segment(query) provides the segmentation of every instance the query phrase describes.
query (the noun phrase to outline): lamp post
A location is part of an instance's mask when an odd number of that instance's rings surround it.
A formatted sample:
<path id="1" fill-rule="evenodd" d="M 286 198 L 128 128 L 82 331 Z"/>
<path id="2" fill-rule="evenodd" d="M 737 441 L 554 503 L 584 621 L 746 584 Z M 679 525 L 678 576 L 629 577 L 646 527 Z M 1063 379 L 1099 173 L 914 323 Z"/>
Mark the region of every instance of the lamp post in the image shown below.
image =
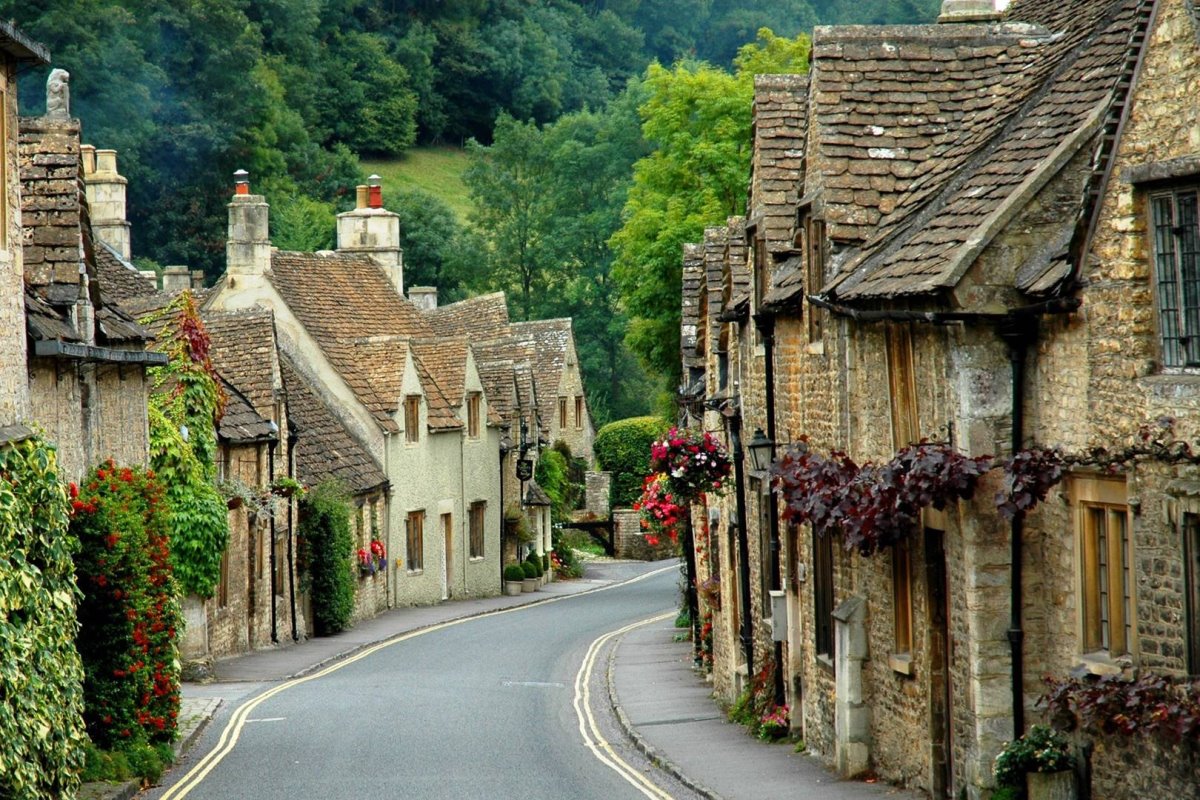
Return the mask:
<path id="1" fill-rule="evenodd" d="M 509 426 L 505 425 L 503 434 L 499 444 L 499 456 L 500 476 L 499 499 L 501 522 L 499 537 L 499 559 L 500 575 L 503 587 L 503 576 L 505 564 L 505 525 L 506 509 L 504 503 L 504 484 L 505 460 L 508 454 L 515 448 L 509 433 Z"/>

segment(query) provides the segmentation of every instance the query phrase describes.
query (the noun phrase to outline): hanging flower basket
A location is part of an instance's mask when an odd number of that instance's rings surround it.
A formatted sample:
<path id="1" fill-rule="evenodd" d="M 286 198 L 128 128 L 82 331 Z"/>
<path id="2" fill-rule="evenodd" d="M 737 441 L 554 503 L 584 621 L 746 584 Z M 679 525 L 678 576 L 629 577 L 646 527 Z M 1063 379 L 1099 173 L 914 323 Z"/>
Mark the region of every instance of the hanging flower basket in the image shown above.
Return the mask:
<path id="1" fill-rule="evenodd" d="M 733 466 L 721 443 L 709 433 L 685 429 L 672 428 L 664 439 L 654 442 L 651 447 L 651 470 L 667 477 L 673 497 L 681 504 L 688 504 L 698 499 L 704 493 L 719 491 L 730 474 Z"/>
<path id="2" fill-rule="evenodd" d="M 633 504 L 633 509 L 640 512 L 642 527 L 646 530 L 645 539 L 650 546 L 658 546 L 663 535 L 674 541 L 678 541 L 679 527 L 683 524 L 687 511 L 686 506 L 682 505 L 672 491 L 671 482 L 667 476 L 661 473 L 649 476 L 645 479 L 641 498 Z"/>

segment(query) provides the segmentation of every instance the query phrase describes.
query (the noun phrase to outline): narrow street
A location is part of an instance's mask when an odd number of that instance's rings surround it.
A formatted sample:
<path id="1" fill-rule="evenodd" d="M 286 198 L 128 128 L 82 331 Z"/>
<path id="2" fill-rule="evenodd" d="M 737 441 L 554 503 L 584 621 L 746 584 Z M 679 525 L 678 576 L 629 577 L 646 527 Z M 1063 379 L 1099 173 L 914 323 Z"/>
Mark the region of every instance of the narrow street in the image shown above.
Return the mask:
<path id="1" fill-rule="evenodd" d="M 594 566 L 589 576 L 618 582 L 643 573 L 646 578 L 612 588 L 434 627 L 370 649 L 302 679 L 283 683 L 213 684 L 203 690 L 224 698 L 223 707 L 191 754 L 166 776 L 164 785 L 142 795 L 157 800 L 251 797 L 261 800 L 276 798 L 630 798 L 689 798 L 695 796 L 668 775 L 652 767 L 624 739 L 613 718 L 605 685 L 606 654 L 616 638 L 607 635 L 633 623 L 675 612 L 678 571 L 640 564 Z"/>

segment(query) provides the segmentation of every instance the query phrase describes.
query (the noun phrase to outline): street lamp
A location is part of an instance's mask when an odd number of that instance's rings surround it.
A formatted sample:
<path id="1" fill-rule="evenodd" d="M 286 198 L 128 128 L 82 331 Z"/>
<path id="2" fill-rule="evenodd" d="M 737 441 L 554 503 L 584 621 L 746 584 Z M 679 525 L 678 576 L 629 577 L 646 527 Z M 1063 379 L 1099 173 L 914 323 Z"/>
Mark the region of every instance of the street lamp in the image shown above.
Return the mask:
<path id="1" fill-rule="evenodd" d="M 747 445 L 754 470 L 758 472 L 766 472 L 770 467 L 773 460 L 774 442 L 766 436 L 761 428 L 757 428 L 752 438 Z"/>

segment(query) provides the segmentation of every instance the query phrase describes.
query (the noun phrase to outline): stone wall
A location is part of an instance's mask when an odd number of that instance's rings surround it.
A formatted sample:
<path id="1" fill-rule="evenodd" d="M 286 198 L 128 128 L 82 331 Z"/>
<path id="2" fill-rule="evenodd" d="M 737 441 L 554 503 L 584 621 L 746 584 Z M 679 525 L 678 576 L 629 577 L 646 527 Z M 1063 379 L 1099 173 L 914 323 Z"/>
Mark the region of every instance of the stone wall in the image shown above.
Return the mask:
<path id="1" fill-rule="evenodd" d="M 623 559 L 646 560 L 659 560 L 672 557 L 678 553 L 678 545 L 665 536 L 661 537 L 658 545 L 652 545 L 646 541 L 646 531 L 642 528 L 640 513 L 631 509 L 617 508 L 612 511 L 612 520 L 614 535 L 615 557 Z"/>
<path id="2" fill-rule="evenodd" d="M 612 477 L 611 472 L 597 472 L 587 471 L 585 475 L 585 509 L 588 513 L 601 518 L 609 516 L 610 511 L 610 497 Z"/>
<path id="3" fill-rule="evenodd" d="M 0 63 L 0 155 L 3 161 L 0 165 L 0 426 L 29 420 L 30 411 L 26 354 L 26 341 L 24 320 L 22 238 L 20 223 L 20 188 L 18 162 L 18 127 L 15 64 L 5 61 Z"/>

